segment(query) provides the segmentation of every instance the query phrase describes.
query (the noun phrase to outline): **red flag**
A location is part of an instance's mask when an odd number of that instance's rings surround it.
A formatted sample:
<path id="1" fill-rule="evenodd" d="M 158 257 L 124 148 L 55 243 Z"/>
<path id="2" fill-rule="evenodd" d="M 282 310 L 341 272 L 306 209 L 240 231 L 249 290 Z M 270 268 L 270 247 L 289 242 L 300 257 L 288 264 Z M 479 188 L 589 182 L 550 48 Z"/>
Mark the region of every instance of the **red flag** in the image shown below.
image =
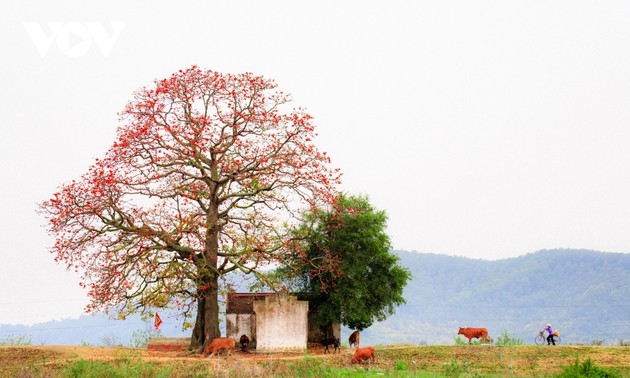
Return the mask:
<path id="1" fill-rule="evenodd" d="M 156 311 L 155 315 L 154 326 L 155 330 L 159 330 L 158 329 L 161 325 L 163 322 L 160 317 L 158 313 Z"/>

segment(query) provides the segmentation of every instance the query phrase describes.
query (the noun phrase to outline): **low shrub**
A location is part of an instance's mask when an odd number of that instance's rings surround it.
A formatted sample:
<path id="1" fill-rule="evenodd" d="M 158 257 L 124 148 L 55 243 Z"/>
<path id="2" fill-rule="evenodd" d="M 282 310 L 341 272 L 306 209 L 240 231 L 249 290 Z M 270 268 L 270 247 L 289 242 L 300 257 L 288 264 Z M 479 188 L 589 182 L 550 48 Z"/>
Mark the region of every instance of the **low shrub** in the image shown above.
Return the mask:
<path id="1" fill-rule="evenodd" d="M 404 361 L 397 360 L 395 364 L 395 367 L 397 371 L 403 371 L 407 370 L 407 363 Z"/>
<path id="2" fill-rule="evenodd" d="M 596 378 L 619 378 L 622 376 L 620 374 L 614 371 L 600 367 L 595 365 L 590 358 L 581 363 L 580 364 L 577 357 L 574 364 L 563 368 L 563 372 L 555 376 L 558 378 L 577 378 L 581 377 Z"/>
<path id="3" fill-rule="evenodd" d="M 456 336 L 454 340 L 456 345 L 469 345 L 469 343 L 467 339 L 463 338 L 460 336 Z M 470 344 L 471 345 L 479 345 L 481 344 L 480 340 L 472 340 Z"/>
<path id="4" fill-rule="evenodd" d="M 8 335 L 0 340 L 0 345 L 5 346 L 11 346 L 28 345 L 32 345 L 32 340 L 30 336 L 26 335 L 21 335 L 17 336 L 13 335 Z"/>
<path id="5" fill-rule="evenodd" d="M 149 329 L 149 330 L 138 329 L 138 330 L 133 331 L 129 345 L 130 347 L 137 348 L 146 348 L 149 342 L 150 338 L 154 337 L 157 338 L 164 337 L 161 330 L 154 331 Z"/>
<path id="6" fill-rule="evenodd" d="M 523 340 L 510 335 L 507 330 L 504 330 L 502 334 L 496 338 L 496 345 L 505 346 L 523 345 Z"/>
<path id="7" fill-rule="evenodd" d="M 466 360 L 460 364 L 458 360 L 453 357 L 450 362 L 444 363 L 443 367 L 443 371 L 446 376 L 451 377 L 457 377 L 468 372 L 469 364 Z"/>

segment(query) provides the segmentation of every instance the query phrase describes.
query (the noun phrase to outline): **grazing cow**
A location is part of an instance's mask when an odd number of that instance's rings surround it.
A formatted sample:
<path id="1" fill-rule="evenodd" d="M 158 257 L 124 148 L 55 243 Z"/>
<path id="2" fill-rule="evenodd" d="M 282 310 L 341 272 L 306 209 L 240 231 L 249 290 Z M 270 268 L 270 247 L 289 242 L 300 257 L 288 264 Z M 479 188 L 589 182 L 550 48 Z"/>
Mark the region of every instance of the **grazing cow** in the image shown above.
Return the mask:
<path id="1" fill-rule="evenodd" d="M 241 351 L 245 352 L 250 342 L 250 340 L 246 334 L 241 335 L 241 336 L 239 341 L 241 346 Z"/>
<path id="2" fill-rule="evenodd" d="M 340 354 L 340 339 L 335 337 L 331 337 L 333 338 L 326 338 L 322 339 L 321 343 L 324 347 L 325 345 L 324 354 L 325 354 L 329 352 L 329 345 L 333 345 L 334 349 L 333 353 L 337 352 L 338 350 Z"/>
<path id="3" fill-rule="evenodd" d="M 230 338 L 216 338 L 204 349 L 204 356 L 213 355 L 218 354 L 222 350 L 227 350 L 229 355 L 231 355 L 231 351 L 235 346 L 235 340 Z"/>
<path id="4" fill-rule="evenodd" d="M 355 331 L 350 335 L 349 340 L 349 346 L 352 347 L 353 345 L 357 348 L 359 347 L 360 341 L 360 333 L 359 331 Z"/>
<path id="5" fill-rule="evenodd" d="M 474 338 L 480 338 L 481 342 L 487 341 L 488 339 L 488 333 L 486 328 L 476 328 L 466 327 L 464 328 L 460 327 L 458 333 L 458 335 L 464 335 L 469 340 L 469 344 L 471 344 L 471 339 Z"/>
<path id="6" fill-rule="evenodd" d="M 366 361 L 370 362 L 373 364 L 375 360 L 374 348 L 372 347 L 364 347 L 362 348 L 357 348 L 352 358 L 351 363 L 352 364 L 358 363 L 362 363 Z"/>

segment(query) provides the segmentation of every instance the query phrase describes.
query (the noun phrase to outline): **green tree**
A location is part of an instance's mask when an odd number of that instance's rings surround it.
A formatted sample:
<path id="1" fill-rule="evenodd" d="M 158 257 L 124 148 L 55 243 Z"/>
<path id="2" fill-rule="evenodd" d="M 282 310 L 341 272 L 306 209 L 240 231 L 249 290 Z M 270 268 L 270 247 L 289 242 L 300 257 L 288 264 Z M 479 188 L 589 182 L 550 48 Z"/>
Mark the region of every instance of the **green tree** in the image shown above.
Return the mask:
<path id="1" fill-rule="evenodd" d="M 404 303 L 403 290 L 411 276 L 409 270 L 397 264 L 400 259 L 391 252 L 391 242 L 386 232 L 387 216 L 385 212 L 374 208 L 365 196 L 355 196 L 341 195 L 332 209 L 317 209 L 309 213 L 304 222 L 296 231 L 295 258 L 290 261 L 290 265 L 280 270 L 280 274 L 292 273 L 291 289 L 303 293 L 317 309 L 317 323 L 323 326 L 339 322 L 353 329 L 362 330 L 394 313 L 396 306 Z"/>

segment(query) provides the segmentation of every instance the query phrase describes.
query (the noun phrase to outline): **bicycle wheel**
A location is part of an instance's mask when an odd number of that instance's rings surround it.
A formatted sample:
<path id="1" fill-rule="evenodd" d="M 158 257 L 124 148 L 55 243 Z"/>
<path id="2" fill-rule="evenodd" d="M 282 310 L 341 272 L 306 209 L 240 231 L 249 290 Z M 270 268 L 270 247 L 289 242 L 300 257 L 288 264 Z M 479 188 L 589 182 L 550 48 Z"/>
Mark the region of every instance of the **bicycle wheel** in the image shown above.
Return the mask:
<path id="1" fill-rule="evenodd" d="M 561 339 L 560 338 L 559 336 L 555 335 L 553 337 L 554 342 L 556 345 L 560 344 Z"/>
<path id="2" fill-rule="evenodd" d="M 540 345 L 544 344 L 545 340 L 544 336 L 538 335 L 535 337 L 535 343 L 536 345 Z"/>

